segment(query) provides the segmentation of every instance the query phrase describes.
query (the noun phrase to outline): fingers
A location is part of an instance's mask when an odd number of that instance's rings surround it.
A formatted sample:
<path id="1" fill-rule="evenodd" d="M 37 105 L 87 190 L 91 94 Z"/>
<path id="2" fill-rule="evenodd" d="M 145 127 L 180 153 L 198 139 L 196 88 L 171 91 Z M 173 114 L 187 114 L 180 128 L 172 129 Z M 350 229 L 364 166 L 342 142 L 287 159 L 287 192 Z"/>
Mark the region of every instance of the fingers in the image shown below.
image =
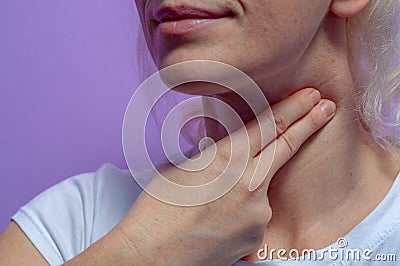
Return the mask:
<path id="1" fill-rule="evenodd" d="M 274 174 L 287 162 L 295 155 L 303 143 L 311 136 L 325 125 L 328 121 L 334 117 L 336 109 L 335 105 L 332 101 L 326 100 L 321 100 L 318 105 L 313 108 L 309 113 L 287 128 L 276 140 L 276 149 L 271 167 L 266 178 L 257 185 L 257 180 L 251 180 L 249 187 L 250 192 L 256 189 L 261 185 L 268 187 L 269 182 Z M 263 153 L 271 153 L 270 149 L 267 146 L 266 149 L 261 152 Z M 268 145 L 271 147 L 274 145 Z"/>
<path id="2" fill-rule="evenodd" d="M 277 140 L 277 152 L 276 150 L 277 167 L 280 167 L 277 170 L 293 156 L 304 142 L 330 120 L 334 115 L 336 108 L 335 104 L 331 101 L 327 100 L 322 100 L 319 104 L 310 111 L 310 113 L 293 125 L 287 130 L 280 135 Z"/>
<path id="3" fill-rule="evenodd" d="M 307 114 L 321 99 L 321 94 L 316 89 L 309 88 L 297 92 L 292 95 L 288 98 L 272 106 L 272 110 L 274 117 L 276 127 L 277 135 L 281 135 L 282 133 L 286 131 L 289 126 L 300 118 Z"/>
<path id="4" fill-rule="evenodd" d="M 277 135 L 281 135 L 292 124 L 300 118 L 304 116 L 320 101 L 321 97 L 320 93 L 316 89 L 308 88 L 299 91 L 279 102 L 271 107 L 273 116 L 271 117 L 269 110 L 258 115 L 258 120 L 254 119 L 247 124 L 245 129 L 249 135 L 250 147 L 250 152 L 253 157 L 257 156 L 263 148 L 273 141 L 274 141 Z M 276 126 L 276 131 L 275 133 L 273 122 Z"/>

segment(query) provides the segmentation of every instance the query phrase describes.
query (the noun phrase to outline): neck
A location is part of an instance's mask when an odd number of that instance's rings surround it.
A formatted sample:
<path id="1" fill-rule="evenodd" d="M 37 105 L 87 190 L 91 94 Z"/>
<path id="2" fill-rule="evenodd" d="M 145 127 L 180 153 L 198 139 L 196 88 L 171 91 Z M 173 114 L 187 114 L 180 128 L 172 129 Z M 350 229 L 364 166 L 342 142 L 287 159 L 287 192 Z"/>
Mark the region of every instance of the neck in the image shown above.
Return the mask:
<path id="1" fill-rule="evenodd" d="M 293 67 L 287 69 L 279 74 L 262 79 L 257 74 L 251 75 L 258 83 L 271 104 L 281 100 L 300 88 L 314 87 L 319 89 L 323 97 L 334 101 L 337 105 L 337 113 L 333 120 L 321 130 L 314 134 L 301 148 L 295 156 L 279 170 L 272 180 L 267 194 L 274 214 L 266 230 L 267 236 L 262 246 L 267 243 L 270 248 L 300 249 L 307 248 L 321 248 L 334 242 L 353 228 L 377 206 L 389 190 L 399 169 L 400 162 L 395 156 L 382 149 L 372 141 L 371 137 L 362 127 L 355 109 L 354 96 L 355 90 L 347 56 L 347 52 L 344 20 L 329 15 L 307 50 Z M 253 117 L 238 97 L 228 94 L 222 94 L 216 96 L 236 109 L 246 122 Z M 213 138 L 219 139 L 224 135 L 214 123 L 207 122 L 207 130 Z M 244 259 L 246 260 L 257 260 L 256 253 Z"/>

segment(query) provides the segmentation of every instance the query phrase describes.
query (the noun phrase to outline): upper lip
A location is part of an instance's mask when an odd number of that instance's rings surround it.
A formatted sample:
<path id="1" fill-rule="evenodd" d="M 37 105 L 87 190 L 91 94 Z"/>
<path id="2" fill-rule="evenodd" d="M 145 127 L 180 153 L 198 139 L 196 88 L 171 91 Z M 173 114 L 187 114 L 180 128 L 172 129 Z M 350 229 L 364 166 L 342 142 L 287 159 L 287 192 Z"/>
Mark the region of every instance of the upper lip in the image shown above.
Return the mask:
<path id="1" fill-rule="evenodd" d="M 179 6 L 165 6 L 158 9 L 154 12 L 154 19 L 159 23 L 167 21 L 178 20 L 192 18 L 218 18 L 227 16 L 233 13 L 228 10 L 222 10 L 218 11 L 214 10 L 204 9 L 196 7 L 186 6 L 181 5 Z"/>

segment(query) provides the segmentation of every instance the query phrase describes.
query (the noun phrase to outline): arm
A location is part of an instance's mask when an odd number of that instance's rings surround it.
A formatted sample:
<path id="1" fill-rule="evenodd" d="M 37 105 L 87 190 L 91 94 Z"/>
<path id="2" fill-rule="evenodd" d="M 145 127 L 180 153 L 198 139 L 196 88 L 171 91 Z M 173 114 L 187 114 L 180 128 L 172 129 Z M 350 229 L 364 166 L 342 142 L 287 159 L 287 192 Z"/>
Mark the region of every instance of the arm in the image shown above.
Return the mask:
<path id="1" fill-rule="evenodd" d="M 123 235 L 119 232 L 118 228 L 116 228 L 72 260 L 64 265 L 143 265 L 142 261 L 139 260 L 141 256 L 135 256 L 132 247 L 127 245 Z M 11 222 L 0 237 L 0 265 L 35 265 L 39 266 L 44 265 L 49 265 L 45 259 L 25 234 L 15 222 Z M 132 263 L 134 257 L 136 263 Z"/>
<path id="2" fill-rule="evenodd" d="M 259 134 L 258 124 L 254 121 L 247 124 L 245 128 L 239 130 L 236 134 L 244 134 L 246 130 L 250 132 L 250 151 L 253 156 L 248 164 L 244 175 L 231 191 L 219 199 L 208 204 L 188 208 L 167 204 L 154 198 L 143 192 L 132 206 L 130 211 L 118 225 L 106 235 L 80 254 L 65 264 L 69 265 L 165 265 L 165 261 L 170 265 L 229 265 L 257 249 L 263 240 L 266 226 L 271 218 L 272 212 L 268 203 L 267 190 L 272 177 L 296 152 L 305 141 L 328 122 L 334 115 L 334 106 L 331 102 L 332 112 L 328 114 L 323 112 L 321 103 L 330 104 L 325 100 L 320 101 L 320 94 L 313 98 L 312 90 L 305 89 L 276 104 L 272 108 L 277 122 L 278 136 L 271 140 L 276 143 L 276 151 L 271 169 L 262 183 L 253 191 L 248 190 L 253 171 L 257 167 L 259 155 L 270 152 L 266 147 L 260 147 L 260 139 L 265 136 Z M 0 264 L 14 265 L 29 264 L 42 265 L 46 264 L 37 251 L 15 224 L 0 237 Z M 195 180 L 206 181 L 220 171 L 221 166 L 225 165 L 229 157 L 223 152 L 230 152 L 226 147 L 229 139 L 223 139 L 215 144 L 220 148 L 222 154 L 217 153 L 215 165 L 190 175 Z M 189 175 L 166 169 L 165 175 L 173 180 L 180 181 L 186 180 Z M 261 143 L 271 143 L 266 140 Z"/>
<path id="3" fill-rule="evenodd" d="M 11 222 L 0 237 L 0 265 L 49 265 L 44 258 L 24 233 L 15 222 Z"/>

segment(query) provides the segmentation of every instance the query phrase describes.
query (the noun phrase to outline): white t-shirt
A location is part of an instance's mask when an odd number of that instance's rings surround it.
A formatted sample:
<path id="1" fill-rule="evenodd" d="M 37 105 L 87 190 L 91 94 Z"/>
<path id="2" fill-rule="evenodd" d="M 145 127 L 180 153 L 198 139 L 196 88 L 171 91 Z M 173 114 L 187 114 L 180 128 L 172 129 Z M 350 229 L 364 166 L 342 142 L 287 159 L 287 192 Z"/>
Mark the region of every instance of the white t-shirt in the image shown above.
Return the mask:
<path id="1" fill-rule="evenodd" d="M 22 229 L 44 257 L 50 265 L 59 265 L 73 258 L 107 233 L 126 215 L 142 190 L 137 184 L 127 170 L 121 170 L 109 164 L 105 164 L 97 172 L 78 175 L 70 178 L 46 190 L 20 209 L 12 218 Z M 333 244 L 325 249 L 318 250 L 315 257 L 310 260 L 304 259 L 286 261 L 277 259 L 250 263 L 246 262 L 236 262 L 234 266 L 292 265 L 398 265 L 400 261 L 400 181 L 397 177 L 394 185 L 377 208 L 338 243 Z"/>

